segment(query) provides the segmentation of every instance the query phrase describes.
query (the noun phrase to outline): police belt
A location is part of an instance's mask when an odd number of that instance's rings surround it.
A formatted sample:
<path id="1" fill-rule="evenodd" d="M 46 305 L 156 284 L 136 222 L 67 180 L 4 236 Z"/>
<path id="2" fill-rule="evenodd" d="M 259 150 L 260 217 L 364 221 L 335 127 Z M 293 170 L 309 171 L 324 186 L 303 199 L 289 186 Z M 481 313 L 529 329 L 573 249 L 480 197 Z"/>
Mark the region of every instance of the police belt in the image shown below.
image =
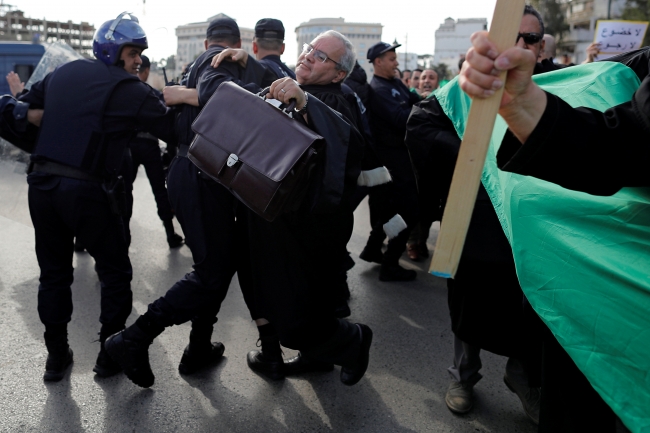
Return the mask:
<path id="1" fill-rule="evenodd" d="M 103 182 L 104 179 L 100 176 L 94 175 L 77 168 L 51 161 L 40 161 L 31 163 L 28 173 L 39 172 L 71 178 L 81 180 L 97 182 Z"/>

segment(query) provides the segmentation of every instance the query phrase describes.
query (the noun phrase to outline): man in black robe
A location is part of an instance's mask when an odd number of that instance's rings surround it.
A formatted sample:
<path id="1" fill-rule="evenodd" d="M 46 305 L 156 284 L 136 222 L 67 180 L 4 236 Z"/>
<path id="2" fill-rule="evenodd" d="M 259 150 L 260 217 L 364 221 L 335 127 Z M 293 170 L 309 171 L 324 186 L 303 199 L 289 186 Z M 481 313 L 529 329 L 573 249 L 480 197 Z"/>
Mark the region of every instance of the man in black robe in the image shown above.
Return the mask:
<path id="1" fill-rule="evenodd" d="M 472 98 L 484 98 L 494 95 L 494 90 L 504 86 L 492 71 L 508 71 L 499 113 L 509 126 L 497 155 L 498 166 L 503 170 L 536 177 L 559 185 L 566 188 L 598 195 L 612 195 L 623 187 L 650 186 L 650 146 L 647 139 L 639 139 L 650 135 L 650 48 L 646 47 L 608 60 L 621 62 L 634 70 L 642 82 L 630 101 L 611 108 L 603 112 L 583 107 L 573 108 L 560 98 L 545 92 L 530 79 L 536 60 L 517 46 L 499 53 L 489 40 L 486 32 L 478 32 L 472 36 L 473 47 L 468 51 L 467 61 L 461 73 L 461 87 Z M 540 416 L 540 432 L 616 431 L 616 416 L 589 383 L 551 333 L 547 329 L 544 338 L 544 375 L 542 381 L 542 398 Z M 617 144 L 615 153 L 611 151 L 612 142 Z"/>
<path id="2" fill-rule="evenodd" d="M 539 394 L 541 343 L 528 318 L 530 311 L 522 309 L 523 294 L 517 278 L 512 251 L 487 192 L 480 184 L 463 252 L 455 278 L 447 280 L 449 308 L 454 336 L 454 363 L 449 369 L 452 379 L 445 400 L 448 407 L 454 413 L 468 413 L 473 407 L 473 386 L 483 377 L 479 372 L 481 367 L 480 350 L 484 349 L 508 357 L 504 379 L 508 387 L 517 393 L 528 416 L 537 424 L 539 416 Z M 443 213 L 461 141 L 451 121 L 445 114 L 435 96 L 416 104 L 407 123 L 406 144 L 413 157 L 419 177 L 421 209 L 433 204 Z M 538 12 L 530 6 L 526 6 L 519 30 L 518 45 L 538 56 L 542 48 L 543 22 Z M 536 64 L 536 72 L 545 72 L 553 67 L 549 62 Z M 487 290 L 485 280 L 496 284 L 496 288 Z"/>

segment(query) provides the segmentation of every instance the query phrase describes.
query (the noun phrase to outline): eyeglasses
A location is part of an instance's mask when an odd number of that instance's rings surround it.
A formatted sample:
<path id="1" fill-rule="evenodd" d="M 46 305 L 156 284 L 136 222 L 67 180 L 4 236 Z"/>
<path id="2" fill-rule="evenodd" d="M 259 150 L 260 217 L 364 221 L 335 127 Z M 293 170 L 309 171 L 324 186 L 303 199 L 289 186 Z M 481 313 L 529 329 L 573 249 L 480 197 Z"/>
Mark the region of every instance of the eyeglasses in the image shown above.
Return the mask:
<path id="1" fill-rule="evenodd" d="M 329 57 L 324 52 L 314 48 L 311 44 L 305 43 L 303 45 L 303 49 L 302 53 L 306 55 L 313 53 L 314 58 L 324 64 L 327 60 L 333 61 L 332 62 L 340 67 L 341 67 L 341 64 L 335 61 Z"/>
<path id="2" fill-rule="evenodd" d="M 541 41 L 543 37 L 541 34 L 537 33 L 518 33 L 516 44 L 522 37 L 526 45 L 532 45 L 537 43 Z"/>

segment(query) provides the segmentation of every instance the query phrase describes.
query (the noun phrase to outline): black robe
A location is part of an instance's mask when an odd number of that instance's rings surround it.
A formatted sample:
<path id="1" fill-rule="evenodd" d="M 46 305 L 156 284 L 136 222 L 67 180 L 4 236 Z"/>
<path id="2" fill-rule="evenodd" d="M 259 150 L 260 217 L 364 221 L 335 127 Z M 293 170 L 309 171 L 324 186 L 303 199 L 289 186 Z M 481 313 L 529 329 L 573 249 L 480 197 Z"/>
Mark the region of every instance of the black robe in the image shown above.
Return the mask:
<path id="1" fill-rule="evenodd" d="M 353 116 L 344 97 L 335 92 L 310 88 L 307 114 L 309 127 L 326 138 L 326 145 L 316 170 L 310 181 L 309 191 L 299 210 L 281 216 L 271 223 L 250 213 L 250 228 L 252 271 L 257 293 L 256 297 L 266 316 L 275 327 L 284 346 L 299 350 L 310 349 L 329 340 L 336 334 L 339 323 L 333 314 L 332 288 L 339 283 L 341 264 L 347 243 L 352 233 L 353 221 L 352 210 L 347 199 L 355 189 L 360 170 L 359 163 L 363 149 L 362 137 L 348 116 Z M 326 104 L 332 104 L 336 112 Z"/>

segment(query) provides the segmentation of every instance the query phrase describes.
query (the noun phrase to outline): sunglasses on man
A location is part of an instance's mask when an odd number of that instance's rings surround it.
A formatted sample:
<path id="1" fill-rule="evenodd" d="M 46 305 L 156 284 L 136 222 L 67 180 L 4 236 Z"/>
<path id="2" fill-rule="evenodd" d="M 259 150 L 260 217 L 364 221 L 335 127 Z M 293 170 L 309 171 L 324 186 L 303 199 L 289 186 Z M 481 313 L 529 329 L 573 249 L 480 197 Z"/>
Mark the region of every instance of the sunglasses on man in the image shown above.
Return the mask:
<path id="1" fill-rule="evenodd" d="M 518 33 L 516 44 L 522 37 L 526 45 L 532 45 L 537 43 L 541 41 L 543 37 L 544 36 L 538 33 Z"/>
<path id="2" fill-rule="evenodd" d="M 303 54 L 307 55 L 313 53 L 314 58 L 322 63 L 324 63 L 328 60 L 332 61 L 335 65 L 341 66 L 339 63 L 328 57 L 326 53 L 314 48 L 311 44 L 305 43 L 303 46 Z"/>

